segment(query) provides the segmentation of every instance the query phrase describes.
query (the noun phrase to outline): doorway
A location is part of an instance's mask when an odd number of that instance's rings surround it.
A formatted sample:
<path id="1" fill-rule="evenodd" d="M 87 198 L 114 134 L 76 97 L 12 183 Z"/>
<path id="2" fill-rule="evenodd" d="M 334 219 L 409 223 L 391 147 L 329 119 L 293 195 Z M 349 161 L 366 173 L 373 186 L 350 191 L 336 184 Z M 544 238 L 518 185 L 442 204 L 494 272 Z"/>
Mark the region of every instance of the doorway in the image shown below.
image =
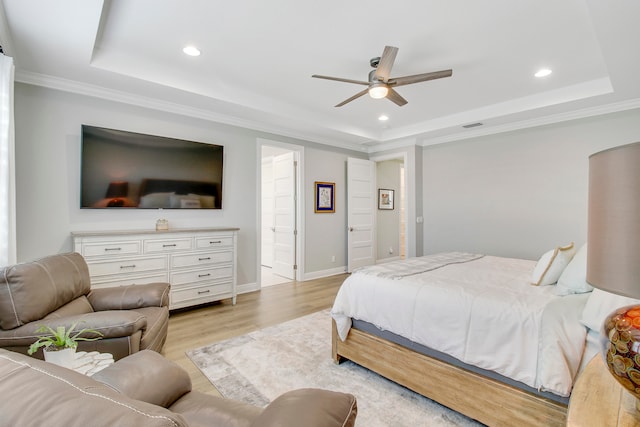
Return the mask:
<path id="1" fill-rule="evenodd" d="M 300 206 L 302 200 L 301 173 L 302 147 L 266 140 L 259 140 L 260 166 L 259 179 L 260 219 L 258 272 L 260 287 L 270 286 L 301 279 L 300 259 L 302 259 L 302 218 Z"/>
<path id="2" fill-rule="evenodd" d="M 405 187 L 405 172 L 404 161 L 401 157 L 376 161 L 376 185 L 378 189 L 383 189 L 382 193 L 391 198 L 385 206 L 378 206 L 376 214 L 376 235 L 377 249 L 376 264 L 405 258 L 406 253 Z"/>
<path id="3" fill-rule="evenodd" d="M 347 271 L 351 271 L 355 268 L 372 264 L 404 259 L 411 253 L 408 249 L 410 243 L 407 234 L 407 181 L 406 153 L 382 156 L 369 160 L 349 158 L 347 164 L 347 217 Z M 386 197 L 386 203 L 379 200 L 382 196 Z"/>

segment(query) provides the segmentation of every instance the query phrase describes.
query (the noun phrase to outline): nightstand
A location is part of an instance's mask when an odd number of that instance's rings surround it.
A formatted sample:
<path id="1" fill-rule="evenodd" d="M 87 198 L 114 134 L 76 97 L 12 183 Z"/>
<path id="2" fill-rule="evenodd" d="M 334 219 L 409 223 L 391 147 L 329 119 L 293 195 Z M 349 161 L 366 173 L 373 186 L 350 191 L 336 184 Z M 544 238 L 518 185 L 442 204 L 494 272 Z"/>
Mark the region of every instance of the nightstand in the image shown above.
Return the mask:
<path id="1" fill-rule="evenodd" d="M 568 408 L 567 427 L 601 427 L 614 426 L 621 427 L 640 426 L 640 413 L 636 408 L 636 399 L 619 384 L 607 370 L 600 355 L 596 355 L 587 365 L 585 369 L 579 376 L 572 392 Z"/>

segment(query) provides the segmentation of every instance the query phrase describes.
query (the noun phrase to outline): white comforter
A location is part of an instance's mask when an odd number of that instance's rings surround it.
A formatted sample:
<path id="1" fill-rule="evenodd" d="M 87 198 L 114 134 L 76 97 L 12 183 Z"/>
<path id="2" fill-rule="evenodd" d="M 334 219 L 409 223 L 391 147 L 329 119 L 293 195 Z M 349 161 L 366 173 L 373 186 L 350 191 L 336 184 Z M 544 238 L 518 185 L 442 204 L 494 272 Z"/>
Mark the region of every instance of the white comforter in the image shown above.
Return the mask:
<path id="1" fill-rule="evenodd" d="M 344 282 L 337 295 L 331 313 L 336 322 L 340 339 L 345 340 L 351 326 L 351 318 L 362 320 L 431 348 L 448 354 L 468 364 L 491 370 L 540 390 L 550 391 L 561 396 L 568 396 L 580 364 L 585 344 L 586 330 L 578 321 L 588 294 L 559 297 L 553 294 L 553 286 L 536 287 L 529 283 L 535 261 L 485 256 L 467 261 L 450 264 L 424 272 L 393 279 L 378 277 L 366 268 L 355 272 Z"/>

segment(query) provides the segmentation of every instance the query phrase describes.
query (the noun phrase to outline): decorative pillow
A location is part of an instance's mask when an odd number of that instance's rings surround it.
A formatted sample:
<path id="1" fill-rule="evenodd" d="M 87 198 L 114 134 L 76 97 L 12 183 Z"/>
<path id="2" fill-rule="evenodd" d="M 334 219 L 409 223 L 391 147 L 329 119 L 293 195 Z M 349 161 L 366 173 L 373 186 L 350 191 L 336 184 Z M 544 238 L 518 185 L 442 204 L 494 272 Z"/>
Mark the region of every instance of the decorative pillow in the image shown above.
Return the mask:
<path id="1" fill-rule="evenodd" d="M 157 193 L 151 193 L 140 197 L 138 208 L 166 208 L 170 206 L 170 197 L 175 194 L 172 192 L 159 192 Z"/>
<path id="2" fill-rule="evenodd" d="M 201 206 L 199 198 L 193 199 L 189 198 L 185 198 L 181 200 L 180 208 L 192 208 L 190 209 L 198 208 L 198 210 Z"/>
<path id="3" fill-rule="evenodd" d="M 545 253 L 539 260 L 534 268 L 531 280 L 531 284 L 538 286 L 551 285 L 557 282 L 560 276 L 575 254 L 575 250 L 573 242 L 566 246 L 556 248 Z"/>
<path id="4" fill-rule="evenodd" d="M 190 195 L 180 195 L 174 194 L 170 196 L 170 208 L 182 208 L 183 200 L 187 200 L 196 201 L 199 203 L 199 197 L 196 195 L 192 196 Z"/>
<path id="5" fill-rule="evenodd" d="M 562 273 L 556 285 L 555 294 L 562 296 L 572 294 L 591 292 L 594 288 L 586 280 L 587 252 L 587 245 L 584 244 L 569 263 Z"/>
<path id="6" fill-rule="evenodd" d="M 607 292 L 596 288 L 592 292 L 587 301 L 583 310 L 581 323 L 590 329 L 600 331 L 605 318 L 616 309 L 631 305 L 640 305 L 640 300 L 622 296 Z"/>

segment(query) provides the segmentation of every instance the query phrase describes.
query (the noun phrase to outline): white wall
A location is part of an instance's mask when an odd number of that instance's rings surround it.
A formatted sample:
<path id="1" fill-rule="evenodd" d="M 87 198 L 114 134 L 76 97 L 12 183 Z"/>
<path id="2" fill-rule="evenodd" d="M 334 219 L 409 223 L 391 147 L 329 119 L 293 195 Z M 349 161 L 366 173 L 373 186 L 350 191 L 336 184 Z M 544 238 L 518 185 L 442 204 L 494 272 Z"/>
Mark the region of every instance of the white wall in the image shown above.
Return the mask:
<path id="1" fill-rule="evenodd" d="M 318 144 L 249 130 L 94 98 L 18 83 L 15 88 L 17 219 L 17 239 L 18 261 L 25 261 L 55 253 L 72 251 L 71 231 L 153 229 L 158 215 L 156 211 L 144 210 L 88 210 L 79 208 L 80 136 L 81 124 L 91 125 L 224 145 L 224 205 L 222 210 L 165 210 L 162 215 L 169 220 L 170 227 L 183 228 L 187 227 L 230 226 L 239 227 L 238 281 L 240 285 L 255 283 L 257 275 L 257 227 L 260 221 L 257 206 L 258 159 L 256 138 L 260 137 L 316 148 L 312 152 L 322 160 L 324 171 L 322 179 L 339 182 L 344 179 L 344 153 L 334 155 L 317 148 Z M 308 250 L 305 271 L 311 272 L 325 267 L 314 262 L 327 244 L 345 247 L 345 230 L 331 227 L 319 239 L 316 232 L 307 237 Z M 335 217 L 345 215 L 343 200 L 340 204 L 341 213 Z M 344 194 L 343 183 L 338 194 Z M 313 191 L 307 179 L 308 191 Z"/>
<path id="2" fill-rule="evenodd" d="M 425 254 L 451 250 L 457 250 L 530 259 L 537 259 L 544 251 L 573 240 L 578 246 L 586 242 L 588 169 L 589 154 L 614 146 L 640 141 L 640 109 L 513 132 L 427 147 L 423 151 L 424 249 Z"/>

